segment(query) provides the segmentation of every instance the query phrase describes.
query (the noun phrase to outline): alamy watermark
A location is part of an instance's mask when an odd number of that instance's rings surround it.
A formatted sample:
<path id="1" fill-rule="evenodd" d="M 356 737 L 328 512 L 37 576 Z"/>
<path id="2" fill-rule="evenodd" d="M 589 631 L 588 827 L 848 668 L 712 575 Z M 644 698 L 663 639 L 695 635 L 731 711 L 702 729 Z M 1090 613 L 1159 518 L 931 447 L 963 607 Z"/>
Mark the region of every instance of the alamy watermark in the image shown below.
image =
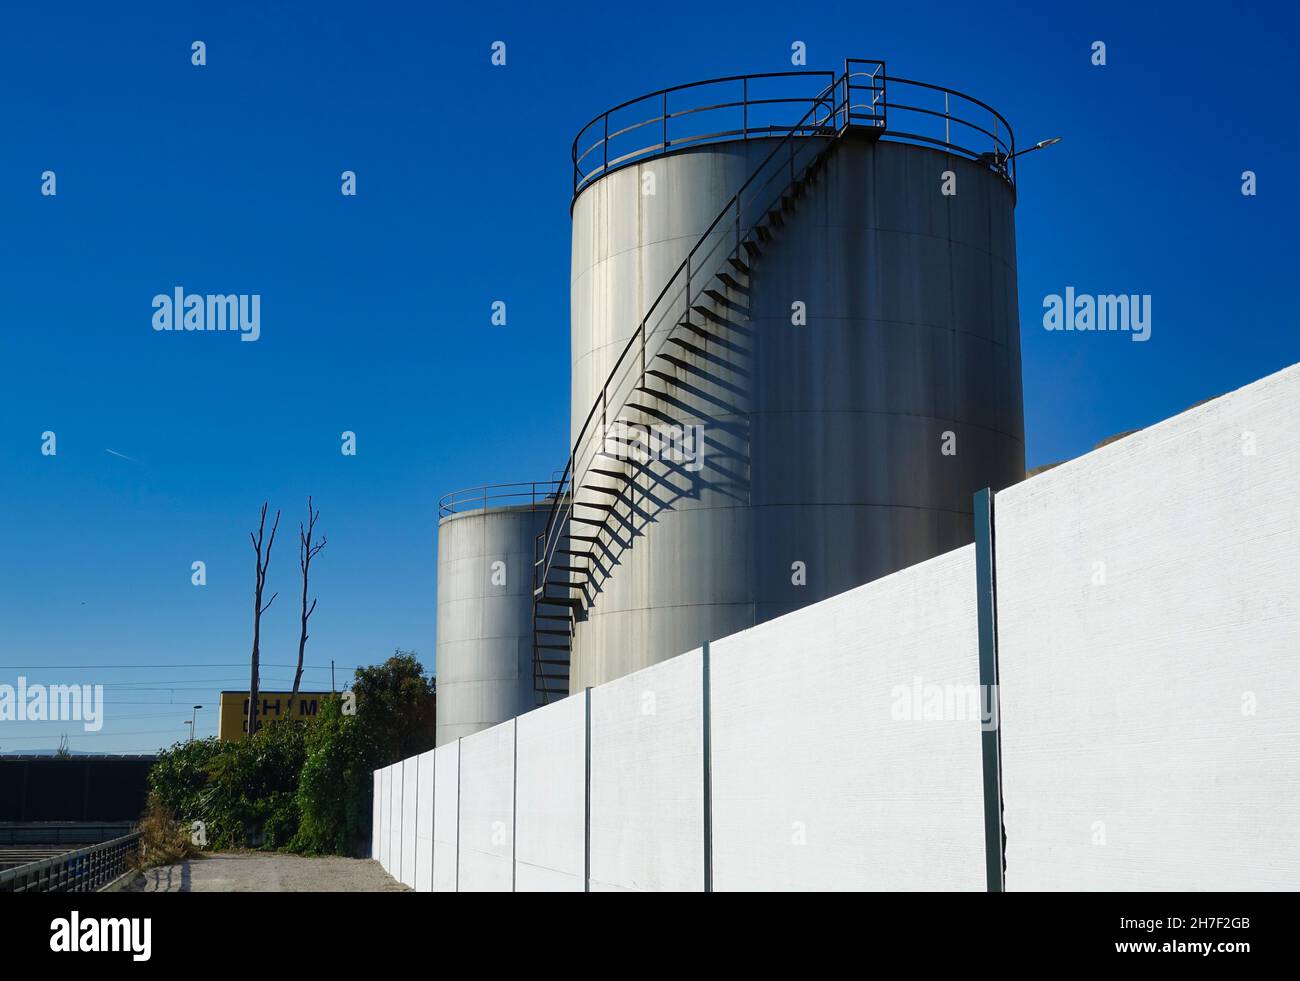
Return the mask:
<path id="1" fill-rule="evenodd" d="M 18 676 L 17 685 L 0 684 L 0 722 L 80 721 L 85 732 L 98 732 L 103 724 L 103 685 L 28 685 L 25 676 Z"/>
<path id="2" fill-rule="evenodd" d="M 915 676 L 911 685 L 897 685 L 891 688 L 891 719 L 895 721 L 979 721 L 984 732 L 998 729 L 998 687 L 975 684 L 947 684 L 927 683 L 921 676 Z"/>
<path id="3" fill-rule="evenodd" d="M 69 917 L 58 917 L 51 921 L 49 947 L 52 952 L 117 952 L 130 953 L 134 962 L 148 961 L 151 956 L 151 919 L 147 917 L 82 917 L 78 910 L 71 910 Z"/>
<path id="4" fill-rule="evenodd" d="M 604 453 L 610 457 L 642 463 L 660 461 L 682 466 L 687 472 L 699 472 L 704 466 L 704 425 L 643 425 L 620 420 L 601 427 L 600 434 Z"/>
<path id="5" fill-rule="evenodd" d="M 182 286 L 176 286 L 170 294 L 157 294 L 152 298 L 153 311 L 152 324 L 154 331 L 237 331 L 241 333 L 241 341 L 256 341 L 260 336 L 260 294 L 187 294 Z"/>
<path id="6" fill-rule="evenodd" d="M 1144 342 L 1150 338 L 1152 323 L 1152 298 L 1150 294 L 1115 295 L 1111 294 L 1097 295 L 1076 293 L 1074 287 L 1067 286 L 1064 295 L 1050 294 L 1043 299 L 1044 314 L 1043 325 L 1047 331 L 1119 331 L 1130 332 L 1132 342 Z"/>

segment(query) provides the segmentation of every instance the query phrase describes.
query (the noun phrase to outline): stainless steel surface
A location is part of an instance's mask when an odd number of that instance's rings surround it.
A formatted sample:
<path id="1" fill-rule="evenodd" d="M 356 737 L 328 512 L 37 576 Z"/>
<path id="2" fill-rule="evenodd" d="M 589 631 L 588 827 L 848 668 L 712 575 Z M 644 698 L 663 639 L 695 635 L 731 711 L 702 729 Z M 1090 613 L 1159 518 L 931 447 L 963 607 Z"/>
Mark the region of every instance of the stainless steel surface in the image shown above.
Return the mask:
<path id="1" fill-rule="evenodd" d="M 611 530 L 599 548 L 596 590 L 575 626 L 571 689 L 576 692 L 971 541 L 971 496 L 983 486 L 1004 487 L 1024 474 L 1012 187 L 999 168 L 926 146 L 848 136 L 835 147 L 823 172 L 753 265 L 746 289 L 727 290 L 725 323 L 710 324 L 715 336 L 683 352 L 662 397 L 645 397 L 643 420 L 703 425 L 706 454 L 700 472 L 656 464 L 637 467 L 636 491 L 617 500 Z M 574 203 L 572 304 L 573 426 L 575 442 L 614 365 L 646 310 L 721 206 L 758 163 L 770 140 L 750 139 L 711 144 L 628 165 L 584 186 Z M 792 326 L 791 309 L 797 301 L 807 308 L 807 326 Z M 956 175 L 957 196 L 941 194 L 945 170 Z M 806 564 L 806 586 L 792 583 L 796 561 Z M 945 432 L 955 434 L 956 455 L 942 453 Z M 604 477 L 578 479 L 599 488 Z"/>
<path id="2" fill-rule="evenodd" d="M 544 527 L 551 505 L 546 493 L 529 489 L 551 486 L 550 484 L 496 485 L 528 489 L 525 504 L 482 507 L 482 503 L 518 499 L 482 489 L 459 493 L 450 499 L 450 506 L 475 508 L 445 515 L 439 523 L 438 544 L 436 665 L 438 692 L 435 744 L 441 745 L 512 718 L 534 707 L 532 652 L 532 567 L 535 539 Z M 528 496 L 537 493 L 535 505 Z"/>

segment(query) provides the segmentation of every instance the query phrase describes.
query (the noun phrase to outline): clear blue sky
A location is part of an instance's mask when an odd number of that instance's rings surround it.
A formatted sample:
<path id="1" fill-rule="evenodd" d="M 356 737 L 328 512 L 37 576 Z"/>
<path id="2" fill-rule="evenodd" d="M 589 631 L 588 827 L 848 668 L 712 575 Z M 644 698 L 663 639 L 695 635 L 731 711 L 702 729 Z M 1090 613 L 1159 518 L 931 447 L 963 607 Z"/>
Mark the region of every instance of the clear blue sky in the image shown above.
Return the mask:
<path id="1" fill-rule="evenodd" d="M 847 56 L 887 59 L 890 72 L 952 86 L 984 98 L 1011 120 L 1022 144 L 1060 133 L 1063 144 L 1023 159 L 1017 222 L 1029 465 L 1076 455 L 1113 432 L 1143 426 L 1300 359 L 1296 315 L 1297 5 L 977 4 L 660 3 L 649 5 L 168 3 L 9 5 L 0 17 L 0 285 L 0 679 L 114 684 L 103 731 L 92 737 L 73 724 L 0 728 L 0 752 L 52 746 L 64 730 L 76 750 L 151 751 L 184 735 L 190 705 L 201 701 L 199 735 L 215 731 L 215 691 L 247 686 L 252 566 L 248 535 L 262 499 L 285 510 L 269 586 L 282 592 L 264 621 L 264 660 L 285 665 L 296 655 L 297 523 L 314 493 L 330 544 L 316 562 L 308 684 L 327 684 L 331 657 L 342 677 L 402 646 L 434 660 L 436 498 L 462 485 L 548 477 L 567 455 L 569 145 L 577 128 L 609 105 L 662 86 L 723 74 L 788 70 L 791 42 L 806 41 L 810 68 L 834 68 Z M 226 334 L 159 334 L 150 329 L 151 298 L 180 284 L 195 291 L 262 294 L 262 339 L 250 344 Z M 1153 294 L 1153 338 L 1046 333 L 1040 325 L 1042 298 L 1071 284 L 1082 291 Z M 489 305 L 507 300 L 508 327 L 490 326 Z M 338 193 L 343 169 L 358 173 L 358 197 Z M 1259 196 L 1241 196 L 1240 172 L 1257 171 Z M 339 454 L 341 431 L 358 433 L 357 457 Z M 508 43 L 507 67 L 489 65 L 492 41 Z M 191 41 L 206 41 L 208 66 L 190 65 Z M 57 172 L 58 196 L 40 195 L 42 171 Z M 208 586 L 190 585 L 192 561 L 207 562 Z M 1092 41 L 1107 42 L 1107 67 L 1090 65 Z M 40 455 L 44 430 L 57 432 L 58 457 Z M 267 668 L 265 687 L 287 683 L 288 669 Z"/>

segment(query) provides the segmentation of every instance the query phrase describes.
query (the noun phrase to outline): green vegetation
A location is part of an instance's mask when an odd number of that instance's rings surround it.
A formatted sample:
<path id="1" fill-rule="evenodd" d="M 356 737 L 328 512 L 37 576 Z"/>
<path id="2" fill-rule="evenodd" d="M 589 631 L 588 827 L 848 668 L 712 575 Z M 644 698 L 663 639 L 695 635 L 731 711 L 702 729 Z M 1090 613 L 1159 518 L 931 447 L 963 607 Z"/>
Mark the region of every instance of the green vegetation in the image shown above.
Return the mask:
<path id="1" fill-rule="evenodd" d="M 344 697 L 325 699 L 315 721 L 269 721 L 247 740 L 223 743 L 214 738 L 178 743 L 162 754 L 150 772 L 151 809 L 171 815 L 186 828 L 202 821 L 201 846 L 213 849 L 254 847 L 314 854 L 354 854 L 369 840 L 372 811 L 372 770 L 432 748 L 434 741 L 433 685 L 413 653 L 399 651 L 381 665 L 357 669 L 352 689 L 355 711 L 349 714 Z"/>

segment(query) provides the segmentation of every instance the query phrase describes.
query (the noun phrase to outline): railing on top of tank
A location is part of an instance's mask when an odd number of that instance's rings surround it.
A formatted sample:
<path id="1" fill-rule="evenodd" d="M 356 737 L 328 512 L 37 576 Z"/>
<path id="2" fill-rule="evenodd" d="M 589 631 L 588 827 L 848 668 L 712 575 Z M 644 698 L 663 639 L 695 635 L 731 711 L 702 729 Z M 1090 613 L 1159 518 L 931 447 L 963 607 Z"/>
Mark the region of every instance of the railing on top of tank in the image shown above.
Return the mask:
<path id="1" fill-rule="evenodd" d="M 937 146 L 986 164 L 1015 186 L 1015 147 L 1013 131 L 1003 116 L 981 100 L 944 86 L 887 75 L 884 62 L 847 58 L 843 75 L 824 71 L 793 71 L 721 77 L 659 90 L 625 102 L 599 115 L 580 130 L 572 144 L 573 199 L 593 180 L 629 165 L 702 144 L 788 135 L 818 136 L 854 127 L 878 128 L 883 139 Z M 833 105 L 810 113 L 809 108 L 824 107 L 826 86 L 835 86 Z"/>
<path id="2" fill-rule="evenodd" d="M 484 485 L 450 492 L 439 499 L 438 512 L 440 518 L 468 511 L 485 509 L 491 506 L 526 506 L 538 507 L 551 505 L 560 486 L 560 480 L 505 483 Z"/>

